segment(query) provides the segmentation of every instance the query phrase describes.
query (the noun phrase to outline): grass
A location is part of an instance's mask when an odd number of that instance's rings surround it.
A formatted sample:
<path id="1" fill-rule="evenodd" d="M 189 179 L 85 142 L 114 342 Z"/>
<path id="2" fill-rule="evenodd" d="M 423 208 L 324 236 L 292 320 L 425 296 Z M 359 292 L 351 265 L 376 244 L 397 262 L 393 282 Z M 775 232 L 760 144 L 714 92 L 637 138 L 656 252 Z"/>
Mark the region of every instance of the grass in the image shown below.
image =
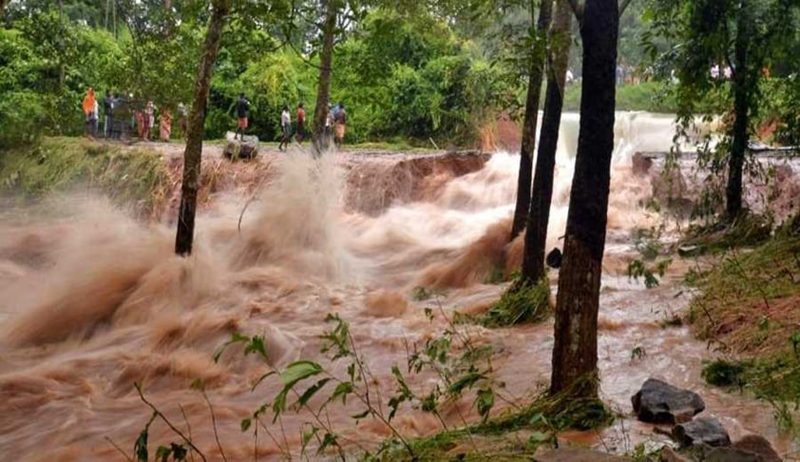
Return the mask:
<path id="1" fill-rule="evenodd" d="M 166 167 L 159 154 L 151 150 L 108 144 L 81 138 L 54 137 L 43 139 L 40 144 L 4 152 L 0 157 L 0 192 L 16 194 L 23 200 L 35 199 L 54 193 L 62 193 L 84 188 L 100 190 L 115 203 L 132 207 L 137 214 L 151 216 L 158 211 L 165 201 L 168 182 Z"/>
<path id="2" fill-rule="evenodd" d="M 745 213 L 731 223 L 718 222 L 707 225 L 693 225 L 689 228 L 686 237 L 682 239 L 680 245 L 684 248 L 692 248 L 692 254 L 697 255 L 708 253 L 718 253 L 741 247 L 752 247 L 763 243 L 770 239 L 772 231 L 772 222 L 766 217 L 749 213 Z"/>
<path id="3" fill-rule="evenodd" d="M 594 399 L 578 399 L 573 397 L 570 389 L 563 393 L 555 395 L 542 394 L 527 406 L 511 410 L 485 422 L 463 428 L 444 431 L 428 437 L 411 440 L 410 444 L 418 460 L 452 461 L 512 461 L 531 460 L 537 449 L 544 445 L 551 445 L 556 441 L 557 433 L 570 429 L 585 431 L 610 425 L 615 417 L 601 401 Z M 401 461 L 410 459 L 408 454 L 398 449 L 391 449 L 383 460 Z M 575 385 L 576 389 L 586 384 L 580 382 Z"/>
<path id="4" fill-rule="evenodd" d="M 552 309 L 550 298 L 550 289 L 547 277 L 542 278 L 537 284 L 522 284 L 518 276 L 503 294 L 500 300 L 495 304 L 484 314 L 477 318 L 477 322 L 487 327 L 506 327 L 526 323 L 540 322 L 550 316 Z"/>
<path id="5" fill-rule="evenodd" d="M 616 87 L 616 111 L 644 111 L 658 113 L 673 113 L 677 112 L 677 106 L 673 98 L 667 93 L 665 85 L 659 82 L 644 82 L 637 85 L 624 85 Z M 564 111 L 580 111 L 581 84 L 574 83 L 567 86 L 564 98 Z"/>
<path id="6" fill-rule="evenodd" d="M 769 401 L 775 408 L 779 423 L 785 426 L 793 425 L 787 403 L 800 404 L 800 286 L 800 234 L 778 233 L 775 237 L 749 251 L 730 250 L 715 268 L 695 276 L 694 283 L 700 291 L 690 305 L 688 320 L 695 335 L 717 346 L 729 358 L 706 363 L 702 376 L 709 384 L 749 391 L 759 398 Z"/>

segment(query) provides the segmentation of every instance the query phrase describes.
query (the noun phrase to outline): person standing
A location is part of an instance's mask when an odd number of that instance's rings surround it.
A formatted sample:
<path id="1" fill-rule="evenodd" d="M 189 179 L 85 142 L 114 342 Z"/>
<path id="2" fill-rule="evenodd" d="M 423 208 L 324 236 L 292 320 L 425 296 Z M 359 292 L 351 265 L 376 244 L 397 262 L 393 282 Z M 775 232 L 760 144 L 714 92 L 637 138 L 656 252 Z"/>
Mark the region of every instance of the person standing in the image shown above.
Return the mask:
<path id="1" fill-rule="evenodd" d="M 279 146 L 279 150 L 285 150 L 288 146 L 291 135 L 290 136 L 291 128 L 290 130 L 291 118 L 290 113 L 288 105 L 285 105 L 282 111 L 280 121 L 282 137 Z"/>
<path id="2" fill-rule="evenodd" d="M 339 109 L 335 114 L 334 117 L 334 126 L 335 142 L 337 146 L 341 146 L 343 144 L 344 138 L 346 131 L 346 125 L 347 117 L 344 104 L 340 103 L 337 105 Z"/>
<path id="3" fill-rule="evenodd" d="M 159 129 L 160 140 L 164 142 L 169 142 L 171 133 L 171 128 L 172 118 L 171 114 L 169 110 L 165 108 L 161 111 L 160 116 L 160 131 Z"/>
<path id="4" fill-rule="evenodd" d="M 82 107 L 85 117 L 85 121 L 86 125 L 85 130 L 87 137 L 93 137 L 92 124 L 92 119 L 96 125 L 96 109 L 97 105 L 95 93 L 92 87 L 89 87 L 83 100 Z"/>
<path id="5" fill-rule="evenodd" d="M 113 123 L 113 99 L 110 91 L 107 91 L 104 98 L 103 102 L 104 112 L 104 137 L 108 140 L 112 135 L 113 131 L 112 127 Z"/>
<path id="6" fill-rule="evenodd" d="M 142 131 L 144 140 L 149 141 L 151 136 L 151 129 L 154 124 L 153 116 L 154 118 L 154 106 L 152 102 L 148 100 L 145 108 L 143 122 L 143 127 Z"/>
<path id="7" fill-rule="evenodd" d="M 248 127 L 249 101 L 245 97 L 244 93 L 240 93 L 238 102 L 236 106 L 238 121 L 237 130 L 234 136 L 234 141 L 237 137 L 237 134 L 243 141 L 244 133 Z"/>
<path id="8" fill-rule="evenodd" d="M 188 126 L 187 125 L 188 122 L 187 117 L 187 108 L 182 102 L 177 105 L 177 110 L 179 118 L 179 123 L 182 137 L 185 138 L 186 136 Z"/>
<path id="9" fill-rule="evenodd" d="M 99 104 L 95 97 L 93 103 L 93 107 L 90 116 L 90 135 L 93 139 L 97 137 L 99 118 Z"/>
<path id="10" fill-rule="evenodd" d="M 303 143 L 305 135 L 304 126 L 306 116 L 303 103 L 299 103 L 297 109 L 297 115 L 296 113 L 297 121 L 296 138 L 298 143 Z"/>

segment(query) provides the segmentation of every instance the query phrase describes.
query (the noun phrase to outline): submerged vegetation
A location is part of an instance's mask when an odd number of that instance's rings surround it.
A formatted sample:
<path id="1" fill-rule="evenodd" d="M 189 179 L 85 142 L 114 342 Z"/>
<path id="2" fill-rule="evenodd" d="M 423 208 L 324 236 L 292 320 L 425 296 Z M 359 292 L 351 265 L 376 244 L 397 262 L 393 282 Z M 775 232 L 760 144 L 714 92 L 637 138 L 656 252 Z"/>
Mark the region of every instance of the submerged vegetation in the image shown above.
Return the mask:
<path id="1" fill-rule="evenodd" d="M 516 276 L 513 280 L 509 289 L 504 291 L 499 301 L 492 305 L 486 313 L 476 319 L 481 324 L 487 327 L 508 327 L 520 324 L 539 322 L 549 317 L 552 312 L 552 307 L 549 281 L 546 276 L 536 284 L 523 283 L 521 276 Z"/>

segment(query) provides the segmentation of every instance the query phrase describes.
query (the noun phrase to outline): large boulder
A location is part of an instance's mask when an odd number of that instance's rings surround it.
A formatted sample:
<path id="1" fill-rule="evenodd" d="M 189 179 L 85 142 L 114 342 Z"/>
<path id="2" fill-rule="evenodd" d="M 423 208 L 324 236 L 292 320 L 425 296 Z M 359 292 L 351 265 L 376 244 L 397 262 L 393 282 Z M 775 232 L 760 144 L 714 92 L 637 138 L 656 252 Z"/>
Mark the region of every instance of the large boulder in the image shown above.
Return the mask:
<path id="1" fill-rule="evenodd" d="M 244 136 L 243 139 L 234 139 L 235 134 L 228 132 L 226 136 L 226 145 L 223 151 L 223 155 L 227 158 L 232 160 L 237 159 L 253 159 L 258 155 L 259 143 L 258 137 L 254 136 Z"/>
<path id="2" fill-rule="evenodd" d="M 700 418 L 674 426 L 672 430 L 672 437 L 683 447 L 689 447 L 697 445 L 706 445 L 714 447 L 731 446 L 731 441 L 729 435 L 718 419 L 709 417 Z"/>
<path id="3" fill-rule="evenodd" d="M 634 410 L 641 421 L 659 424 L 673 424 L 690 421 L 692 417 L 705 409 L 704 401 L 698 394 L 688 390 L 680 389 L 658 379 L 650 378 L 644 382 L 641 389 L 631 398 Z"/>
<path id="4" fill-rule="evenodd" d="M 762 462 L 780 462 L 782 459 L 766 438 L 758 435 L 746 435 L 731 445 L 737 450 L 757 455 Z"/>

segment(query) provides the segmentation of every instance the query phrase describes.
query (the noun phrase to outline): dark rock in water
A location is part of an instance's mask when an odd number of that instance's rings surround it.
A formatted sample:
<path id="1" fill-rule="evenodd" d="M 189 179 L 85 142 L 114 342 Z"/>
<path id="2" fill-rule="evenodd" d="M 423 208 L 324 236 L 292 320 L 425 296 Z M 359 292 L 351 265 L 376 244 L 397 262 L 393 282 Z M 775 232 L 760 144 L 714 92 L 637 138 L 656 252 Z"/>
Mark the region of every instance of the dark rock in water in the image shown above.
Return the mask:
<path id="1" fill-rule="evenodd" d="M 683 447 L 687 447 L 703 444 L 715 447 L 726 446 L 731 446 L 731 441 L 727 432 L 717 418 L 703 417 L 684 423 L 676 425 L 672 430 L 672 437 Z"/>
<path id="2" fill-rule="evenodd" d="M 560 268 L 562 261 L 563 255 L 562 257 L 562 253 L 559 248 L 555 248 L 549 252 L 546 258 L 546 264 L 550 267 L 556 269 Z"/>
<path id="3" fill-rule="evenodd" d="M 642 176 L 646 175 L 649 171 L 653 164 L 653 158 L 644 154 L 640 152 L 638 152 L 633 155 L 632 160 L 632 171 L 635 175 Z"/>
<path id="4" fill-rule="evenodd" d="M 691 391 L 677 388 L 657 379 L 649 378 L 645 382 L 642 387 L 631 399 L 634 410 L 641 421 L 659 424 L 672 424 L 689 421 L 692 417 L 705 409 L 704 401 L 698 394 Z"/>
<path id="5" fill-rule="evenodd" d="M 593 450 L 580 448 L 559 448 L 542 452 L 541 454 L 537 453 L 533 459 L 536 462 L 629 462 L 633 460 L 631 458 L 608 454 Z"/>
<path id="6" fill-rule="evenodd" d="M 704 444 L 691 447 L 683 451 L 687 456 L 689 460 L 699 462 L 765 462 L 777 459 L 769 459 L 759 454 L 739 449 L 731 446 L 723 447 L 714 447 Z"/>
<path id="7" fill-rule="evenodd" d="M 758 455 L 763 462 L 780 462 L 782 459 L 766 438 L 758 435 L 747 435 L 732 444 L 733 448 L 742 451 Z"/>

